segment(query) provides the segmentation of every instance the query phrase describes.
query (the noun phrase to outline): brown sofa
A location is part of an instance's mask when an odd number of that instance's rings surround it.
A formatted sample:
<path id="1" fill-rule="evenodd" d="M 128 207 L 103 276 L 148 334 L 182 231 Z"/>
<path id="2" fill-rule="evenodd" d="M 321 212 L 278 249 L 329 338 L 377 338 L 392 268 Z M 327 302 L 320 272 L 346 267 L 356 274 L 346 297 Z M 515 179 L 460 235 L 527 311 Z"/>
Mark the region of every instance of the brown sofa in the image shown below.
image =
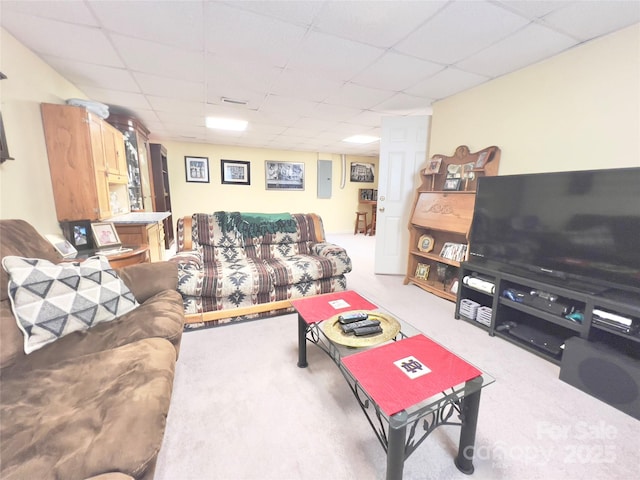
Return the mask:
<path id="1" fill-rule="evenodd" d="M 169 261 L 125 267 L 117 272 L 141 305 L 114 320 L 97 324 L 87 330 L 73 332 L 28 354 L 24 354 L 24 339 L 13 315 L 7 288 L 9 275 L 0 267 L 0 479 L 13 479 L 149 479 L 153 477 L 158 452 L 162 443 L 172 390 L 175 363 L 177 359 L 184 322 L 182 299 L 177 290 L 177 267 Z M 48 241 L 26 222 L 19 220 L 0 220 L 0 251 L 2 259 L 7 255 L 44 259 L 56 263 L 62 260 Z"/>

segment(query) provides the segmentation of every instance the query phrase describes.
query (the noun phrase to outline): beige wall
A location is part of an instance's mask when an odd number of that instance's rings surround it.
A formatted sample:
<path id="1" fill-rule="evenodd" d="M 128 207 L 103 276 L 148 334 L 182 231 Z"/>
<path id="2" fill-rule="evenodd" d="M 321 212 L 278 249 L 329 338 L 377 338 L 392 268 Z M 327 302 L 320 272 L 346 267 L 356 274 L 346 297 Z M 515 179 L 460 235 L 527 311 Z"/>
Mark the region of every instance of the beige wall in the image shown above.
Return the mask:
<path id="1" fill-rule="evenodd" d="M 502 151 L 500 174 L 504 174 L 640 166 L 640 25 L 636 25 L 567 51 L 553 58 L 441 101 L 434 104 L 429 150 L 431 155 L 438 153 L 451 155 L 459 144 L 467 144 L 473 152 L 491 145 L 498 145 Z"/>
<path id="2" fill-rule="evenodd" d="M 260 149 L 206 144 L 163 142 L 152 137 L 152 142 L 160 142 L 167 148 L 172 206 L 175 219 L 194 213 L 210 213 L 221 210 L 273 213 L 283 212 L 298 213 L 316 213 L 321 215 L 326 233 L 339 233 L 353 231 L 359 188 L 375 188 L 376 184 L 349 182 L 349 171 L 351 162 L 376 163 L 376 183 L 378 158 L 346 155 L 346 180 L 344 189 L 340 189 L 341 166 L 340 155 L 330 154 Z M 265 190 L 265 160 L 300 162 L 305 163 L 305 191 L 293 191 Z M 251 185 L 222 185 L 221 180 L 221 159 L 245 161 L 250 161 Z M 187 183 L 185 176 L 185 156 L 207 157 L 209 161 L 210 183 Z M 317 159 L 332 161 L 332 195 L 330 199 L 317 199 Z"/>
<path id="3" fill-rule="evenodd" d="M 60 232 L 56 216 L 40 110 L 40 102 L 63 103 L 66 98 L 86 98 L 85 95 L 58 74 L 4 30 L 0 28 L 0 71 L 7 75 L 7 79 L 0 81 L 0 92 L 1 108 L 10 155 L 16 160 L 4 162 L 0 167 L 0 218 L 20 218 L 28 221 L 42 233 L 56 233 Z"/>

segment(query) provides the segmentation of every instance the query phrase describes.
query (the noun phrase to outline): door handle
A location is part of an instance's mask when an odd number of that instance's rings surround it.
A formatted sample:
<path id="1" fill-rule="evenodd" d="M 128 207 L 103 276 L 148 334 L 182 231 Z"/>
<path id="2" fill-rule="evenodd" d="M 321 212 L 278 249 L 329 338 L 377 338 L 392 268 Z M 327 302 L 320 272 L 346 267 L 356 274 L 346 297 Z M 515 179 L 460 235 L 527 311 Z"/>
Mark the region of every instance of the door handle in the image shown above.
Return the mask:
<path id="1" fill-rule="evenodd" d="M 385 211 L 385 207 L 384 206 L 380 206 L 378 210 L 381 212 L 384 212 Z"/>

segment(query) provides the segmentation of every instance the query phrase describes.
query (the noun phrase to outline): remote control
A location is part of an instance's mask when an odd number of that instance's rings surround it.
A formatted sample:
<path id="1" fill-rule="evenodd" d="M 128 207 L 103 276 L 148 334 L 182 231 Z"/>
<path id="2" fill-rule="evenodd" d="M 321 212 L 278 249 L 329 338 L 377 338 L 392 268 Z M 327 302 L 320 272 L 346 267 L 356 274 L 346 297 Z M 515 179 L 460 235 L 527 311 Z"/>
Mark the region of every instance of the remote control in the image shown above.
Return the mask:
<path id="1" fill-rule="evenodd" d="M 345 324 L 354 322 L 364 320 L 368 318 L 368 314 L 364 312 L 352 312 L 348 313 L 344 313 L 338 317 L 340 323 Z"/>
<path id="2" fill-rule="evenodd" d="M 362 336 L 382 333 L 382 328 L 378 325 L 375 326 L 365 327 L 358 328 L 354 330 L 355 335 L 358 336 Z"/>
<path id="3" fill-rule="evenodd" d="M 367 319 L 359 321 L 346 324 L 342 324 L 341 327 L 344 333 L 351 333 L 357 328 L 376 326 L 380 324 L 380 320 L 374 320 Z"/>

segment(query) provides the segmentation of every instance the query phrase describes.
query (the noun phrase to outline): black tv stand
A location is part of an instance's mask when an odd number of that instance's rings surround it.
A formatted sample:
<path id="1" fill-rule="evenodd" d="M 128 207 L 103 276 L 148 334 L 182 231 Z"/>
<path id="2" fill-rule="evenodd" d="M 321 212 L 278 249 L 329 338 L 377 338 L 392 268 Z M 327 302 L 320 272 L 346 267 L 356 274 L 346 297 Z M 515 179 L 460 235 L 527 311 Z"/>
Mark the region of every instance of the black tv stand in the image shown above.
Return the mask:
<path id="1" fill-rule="evenodd" d="M 578 375 L 570 375 L 567 371 L 578 366 L 576 358 L 590 350 L 596 355 L 604 355 L 602 345 L 606 346 L 607 363 L 614 359 L 617 367 L 631 371 L 630 378 L 637 378 L 640 367 L 640 297 L 626 292 L 619 292 L 604 286 L 587 284 L 571 279 L 563 280 L 513 267 L 481 262 L 465 262 L 461 264 L 455 318 L 465 320 L 495 336 L 510 342 L 561 367 L 561 380 L 571 379 L 579 382 Z M 465 281 L 466 276 L 479 278 L 494 285 L 494 290 L 474 288 Z M 606 402 L 640 419 L 640 393 L 630 408 Z M 469 304 L 482 308 L 483 317 L 470 318 L 462 313 L 470 312 Z M 531 291 L 540 292 L 552 299 L 538 298 L 531 302 Z M 617 320 L 611 324 L 610 315 Z M 512 325 L 517 325 L 520 331 L 514 330 Z M 640 379 L 637 387 L 640 392 Z M 579 388 L 583 387 L 568 381 Z"/>

